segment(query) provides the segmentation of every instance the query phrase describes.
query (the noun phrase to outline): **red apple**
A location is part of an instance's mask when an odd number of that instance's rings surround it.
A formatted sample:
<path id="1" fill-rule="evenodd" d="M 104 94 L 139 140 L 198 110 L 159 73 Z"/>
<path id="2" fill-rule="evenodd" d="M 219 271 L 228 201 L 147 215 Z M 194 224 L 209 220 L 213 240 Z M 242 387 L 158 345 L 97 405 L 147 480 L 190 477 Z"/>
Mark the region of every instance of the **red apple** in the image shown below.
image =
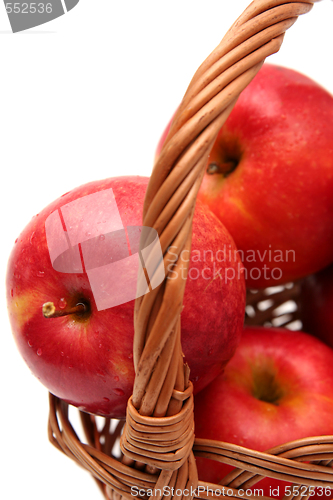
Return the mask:
<path id="1" fill-rule="evenodd" d="M 302 283 L 299 304 L 300 313 L 304 331 L 316 336 L 328 345 L 333 347 L 333 264 L 328 267 L 323 269 L 313 275 L 308 276 Z"/>
<path id="2" fill-rule="evenodd" d="M 31 220 L 17 240 L 9 260 L 7 274 L 7 295 L 9 315 L 14 336 L 21 354 L 32 371 L 52 393 L 87 412 L 119 418 L 124 417 L 127 400 L 131 394 L 134 377 L 132 354 L 134 299 L 137 270 L 131 263 L 136 255 L 130 239 L 138 234 L 129 232 L 141 225 L 143 204 L 148 178 L 138 177 L 119 177 L 91 183 L 76 188 L 52 203 Z M 226 363 L 233 354 L 242 333 L 245 304 L 245 285 L 241 264 L 232 239 L 220 221 L 203 205 L 198 203 L 194 216 L 191 261 L 182 314 L 182 340 L 185 356 L 191 368 L 191 375 L 196 391 L 200 390 L 222 371 Z M 81 304 L 83 311 L 61 317 L 45 318 L 42 313 L 43 303 L 53 302 L 57 314 Z M 133 254 L 129 256 L 129 245 Z M 229 246 L 234 250 L 230 255 Z M 121 266 L 126 264 L 125 272 Z"/>
<path id="3" fill-rule="evenodd" d="M 288 282 L 315 272 L 333 261 L 333 97 L 313 80 L 291 69 L 265 64 L 254 79 L 240 96 L 227 121 L 220 131 L 210 155 L 205 176 L 198 197 L 208 205 L 231 233 L 239 250 L 245 269 L 247 287 L 259 288 Z M 163 137 L 157 149 L 158 155 L 163 141 Z"/>
<path id="4" fill-rule="evenodd" d="M 281 444 L 307 437 L 333 434 L 333 350 L 315 338 L 302 332 L 294 332 L 284 329 L 250 327 L 245 329 L 240 343 L 233 358 L 226 367 L 224 374 L 218 377 L 205 389 L 195 397 L 195 419 L 196 437 L 224 441 L 260 451 L 266 451 Z M 216 484 L 233 468 L 215 461 L 197 458 L 199 478 Z M 264 478 L 252 488 L 262 489 L 261 494 L 269 496 L 269 487 L 279 488 L 279 496 L 276 491 L 274 497 L 279 498 L 283 497 L 287 483 L 269 478 Z M 322 495 L 327 498 L 326 493 L 331 494 L 329 490 Z"/>

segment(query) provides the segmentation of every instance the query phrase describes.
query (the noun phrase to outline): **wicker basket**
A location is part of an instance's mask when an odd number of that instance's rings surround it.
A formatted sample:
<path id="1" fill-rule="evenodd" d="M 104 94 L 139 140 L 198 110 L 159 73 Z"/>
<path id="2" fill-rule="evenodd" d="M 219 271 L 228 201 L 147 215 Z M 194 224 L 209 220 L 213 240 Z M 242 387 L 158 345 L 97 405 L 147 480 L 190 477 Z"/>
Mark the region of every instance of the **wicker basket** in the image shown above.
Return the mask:
<path id="1" fill-rule="evenodd" d="M 264 477 L 283 479 L 298 486 L 288 498 L 309 498 L 311 485 L 333 488 L 333 436 L 311 437 L 283 445 L 263 453 L 226 443 L 194 438 L 192 385 L 189 381 L 188 367 L 183 364 L 180 336 L 180 316 L 185 285 L 185 279 L 167 280 L 167 275 L 162 284 L 146 295 L 136 300 L 135 313 L 135 331 L 133 355 L 136 374 L 132 396 L 129 401 L 126 421 L 114 421 L 80 412 L 86 442 L 80 440 L 70 421 L 68 405 L 50 394 L 49 438 L 54 445 L 92 474 L 107 499 L 131 498 L 131 488 L 141 489 L 140 499 L 154 496 L 162 499 L 164 486 L 174 487 L 175 496 L 206 498 L 213 495 L 212 491 L 223 487 L 198 481 L 194 455 L 221 461 L 236 467 L 222 482 L 227 489 L 227 497 L 248 498 L 242 490 L 252 486 Z M 266 57 L 280 49 L 285 31 L 296 21 L 298 16 L 311 10 L 314 0 L 255 0 L 232 26 L 219 45 L 198 69 L 191 82 L 174 119 L 160 156 L 153 169 L 145 199 L 143 225 L 157 229 L 165 260 L 172 242 L 173 253 L 176 246 L 179 258 L 174 267 L 189 265 L 182 258 L 182 251 L 191 247 L 192 219 L 196 198 L 205 169 L 208 155 L 218 132 L 230 113 L 239 95 L 259 71 Z M 298 327 L 297 302 L 300 287 L 297 283 L 274 289 L 248 292 L 246 324 Z"/>

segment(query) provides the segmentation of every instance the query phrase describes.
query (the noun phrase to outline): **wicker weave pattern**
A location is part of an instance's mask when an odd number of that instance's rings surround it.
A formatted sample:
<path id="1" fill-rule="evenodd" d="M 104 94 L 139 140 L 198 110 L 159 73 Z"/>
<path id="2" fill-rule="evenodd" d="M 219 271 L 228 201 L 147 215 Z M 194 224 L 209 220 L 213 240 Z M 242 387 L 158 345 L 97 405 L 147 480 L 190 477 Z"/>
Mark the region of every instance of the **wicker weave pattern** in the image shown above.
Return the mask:
<path id="1" fill-rule="evenodd" d="M 198 482 L 193 449 L 198 455 L 209 457 L 239 467 L 223 481 L 235 498 L 247 498 L 238 494 L 237 489 L 253 485 L 263 476 L 285 479 L 300 485 L 333 486 L 333 471 L 329 466 L 333 457 L 333 437 L 314 438 L 279 447 L 267 453 L 260 453 L 233 445 L 205 440 L 196 440 L 193 447 L 193 424 L 191 418 L 178 418 L 192 406 L 192 389 L 189 383 L 189 368 L 183 364 L 180 334 L 180 317 L 186 280 L 178 273 L 179 279 L 168 280 L 168 274 L 182 268 L 187 270 L 188 262 L 182 260 L 183 250 L 190 250 L 192 221 L 196 198 L 206 166 L 208 156 L 218 132 L 228 117 L 239 95 L 256 75 L 267 56 L 279 50 L 285 32 L 296 20 L 298 16 L 311 10 L 313 1 L 255 0 L 232 26 L 219 45 L 198 69 L 191 82 L 175 117 L 159 158 L 154 167 L 145 199 L 143 225 L 157 229 L 163 253 L 166 278 L 163 283 L 148 294 L 136 300 L 135 311 L 135 332 L 133 356 L 136 373 L 132 397 L 129 403 L 126 427 L 120 442 L 124 456 L 121 462 L 111 455 L 123 428 L 122 422 L 111 433 L 109 420 L 105 420 L 104 428 L 99 431 L 95 417 L 81 414 L 88 445 L 81 443 L 69 421 L 67 404 L 50 395 L 49 437 L 53 443 L 90 472 L 97 480 L 107 498 L 131 498 L 131 487 L 161 489 L 165 486 L 193 490 L 206 483 Z M 167 269 L 166 262 L 170 262 L 169 245 L 178 256 L 172 269 Z M 163 440 L 154 430 L 157 418 L 164 430 Z M 261 323 L 270 319 L 273 309 L 267 312 Z M 197 498 L 207 498 L 207 493 L 201 494 Z M 155 498 L 162 498 L 162 494 L 156 493 Z M 302 463 L 311 460 L 316 464 Z"/>

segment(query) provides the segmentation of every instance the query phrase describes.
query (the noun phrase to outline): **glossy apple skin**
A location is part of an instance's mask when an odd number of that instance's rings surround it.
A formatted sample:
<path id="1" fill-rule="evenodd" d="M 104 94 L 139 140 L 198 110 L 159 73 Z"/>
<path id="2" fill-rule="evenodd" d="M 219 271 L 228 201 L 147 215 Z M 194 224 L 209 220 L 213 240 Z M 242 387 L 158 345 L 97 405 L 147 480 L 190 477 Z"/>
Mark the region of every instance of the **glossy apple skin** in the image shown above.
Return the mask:
<path id="1" fill-rule="evenodd" d="M 236 162 L 237 166 L 228 176 L 221 173 L 205 174 L 198 198 L 205 202 L 231 233 L 238 248 L 244 252 L 242 257 L 246 272 L 247 287 L 258 288 L 289 282 L 315 272 L 329 264 L 333 259 L 333 97 L 313 80 L 293 70 L 265 63 L 258 74 L 243 92 L 218 136 L 211 152 L 207 165 L 214 163 L 220 167 L 226 162 Z M 157 156 L 161 149 L 161 140 L 157 149 Z"/>
<path id="2" fill-rule="evenodd" d="M 302 282 L 299 306 L 301 318 L 303 325 L 303 330 L 317 337 L 331 347 L 333 347 L 333 264 L 316 273 L 309 276 Z"/>
<path id="3" fill-rule="evenodd" d="M 218 377 L 206 388 L 195 397 L 195 421 L 196 437 L 224 441 L 260 451 L 265 451 L 278 445 L 302 438 L 307 437 L 333 434 L 333 350 L 315 338 L 305 333 L 273 328 L 247 327 L 234 356 L 225 369 L 224 374 Z M 199 478 L 217 484 L 233 467 L 210 460 L 197 458 Z M 265 477 L 252 488 L 263 489 L 265 495 L 269 496 L 269 487 L 280 487 L 280 495 L 274 497 L 282 499 L 286 482 Z M 265 383 L 268 394 L 276 394 L 279 400 L 275 404 L 258 399 L 263 393 Z M 275 381 L 272 386 L 271 380 Z"/>
<path id="4" fill-rule="evenodd" d="M 52 266 L 46 240 L 45 221 L 52 212 L 76 199 L 106 189 L 112 188 L 121 218 L 124 226 L 141 225 L 143 201 L 149 178 L 141 177 L 119 177 L 89 183 L 74 189 L 52 203 L 32 219 L 16 241 L 8 263 L 6 283 L 8 310 L 14 338 L 21 354 L 31 370 L 52 393 L 87 412 L 121 418 L 125 416 L 127 400 L 131 396 L 134 377 L 132 349 L 134 331 L 133 322 L 134 300 L 118 306 L 98 311 L 94 299 L 87 275 L 83 273 L 64 273 L 56 271 Z M 184 354 L 191 368 L 191 376 L 197 392 L 221 372 L 237 346 L 242 333 L 245 303 L 245 284 L 242 272 L 236 278 L 225 285 L 223 279 L 188 279 L 182 315 L 182 338 Z M 199 203 L 194 216 L 192 254 L 201 255 L 201 261 L 193 264 L 199 271 L 214 264 L 203 259 L 203 250 L 211 250 L 215 253 L 225 244 L 236 248 L 229 234 L 218 220 L 206 207 Z M 57 309 L 64 305 L 73 306 L 83 300 L 90 303 L 91 313 L 82 317 L 74 315 L 59 318 L 45 319 L 42 314 L 42 304 L 53 301 Z M 238 258 L 231 262 L 218 263 L 221 276 L 226 267 L 241 265 Z"/>

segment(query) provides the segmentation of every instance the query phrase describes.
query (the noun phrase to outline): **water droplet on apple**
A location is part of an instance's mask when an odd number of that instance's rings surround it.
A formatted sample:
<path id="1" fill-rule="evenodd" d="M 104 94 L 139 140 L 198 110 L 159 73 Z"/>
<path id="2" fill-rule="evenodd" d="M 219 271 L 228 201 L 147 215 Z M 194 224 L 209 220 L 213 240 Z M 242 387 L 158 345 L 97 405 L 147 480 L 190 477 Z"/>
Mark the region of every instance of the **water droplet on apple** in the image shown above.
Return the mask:
<path id="1" fill-rule="evenodd" d="M 42 355 L 42 350 L 43 349 L 39 348 L 37 350 L 37 355 L 40 356 Z"/>
<path id="2" fill-rule="evenodd" d="M 114 379 L 117 383 L 119 380 L 119 376 L 115 376 Z"/>
<path id="3" fill-rule="evenodd" d="M 106 397 L 103 397 L 103 401 L 108 402 L 110 402 L 110 399 Z"/>
<path id="4" fill-rule="evenodd" d="M 35 231 L 34 233 L 33 231 L 30 237 L 30 241 L 29 239 L 31 246 L 33 243 L 33 239 L 35 235 Z"/>
<path id="5" fill-rule="evenodd" d="M 63 298 L 60 299 L 58 304 L 60 309 L 65 309 L 67 305 L 67 303 L 65 299 Z"/>
<path id="6" fill-rule="evenodd" d="M 15 245 L 18 241 L 18 238 L 16 238 L 15 243 Z"/>
<path id="7" fill-rule="evenodd" d="M 33 344 L 31 340 L 28 340 L 28 346 L 31 347 L 33 346 Z"/>
<path id="8" fill-rule="evenodd" d="M 123 390 L 119 388 L 115 388 L 113 391 L 115 395 L 116 394 L 118 396 L 124 396 L 124 394 L 125 394 Z"/>
<path id="9" fill-rule="evenodd" d="M 62 357 L 64 356 L 64 352 L 62 350 L 61 353 L 60 353 Z"/>
<path id="10" fill-rule="evenodd" d="M 213 349 L 211 349 L 213 348 L 209 349 L 208 354 L 209 356 L 213 354 Z"/>
<path id="11" fill-rule="evenodd" d="M 73 365 L 71 363 L 69 366 L 69 369 L 72 369 L 73 367 Z"/>
<path id="12" fill-rule="evenodd" d="M 201 377 L 197 376 L 193 378 L 193 382 L 198 382 L 200 378 Z"/>
<path id="13" fill-rule="evenodd" d="M 44 277 L 45 276 L 45 272 L 43 271 L 38 271 L 37 273 L 37 277 Z"/>
<path id="14" fill-rule="evenodd" d="M 14 290 L 12 288 L 10 292 L 11 296 L 12 298 L 14 294 Z"/>
<path id="15" fill-rule="evenodd" d="M 99 348 L 102 348 L 102 344 L 99 344 Z"/>
<path id="16" fill-rule="evenodd" d="M 99 236 L 99 240 L 103 241 L 104 239 L 105 241 L 105 236 L 106 235 L 102 234 Z"/>
<path id="17" fill-rule="evenodd" d="M 133 359 L 133 353 L 131 353 L 128 355 L 128 359 Z"/>

